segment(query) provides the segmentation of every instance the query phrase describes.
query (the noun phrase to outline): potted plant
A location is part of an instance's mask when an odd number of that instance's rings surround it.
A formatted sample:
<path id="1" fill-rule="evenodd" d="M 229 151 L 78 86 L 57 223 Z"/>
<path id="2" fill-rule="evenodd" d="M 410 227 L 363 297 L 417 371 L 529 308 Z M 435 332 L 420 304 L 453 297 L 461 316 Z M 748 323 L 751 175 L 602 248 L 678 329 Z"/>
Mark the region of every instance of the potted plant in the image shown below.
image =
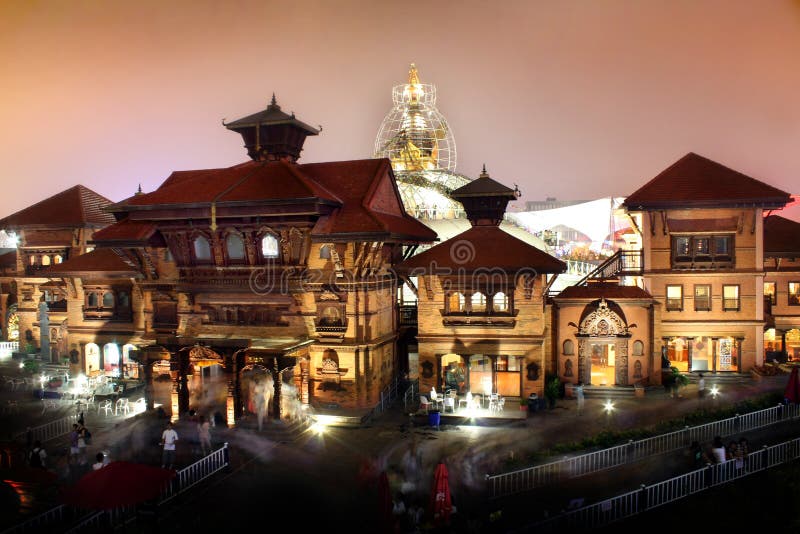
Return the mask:
<path id="1" fill-rule="evenodd" d="M 667 376 L 671 377 L 668 380 L 672 387 L 671 396 L 676 397 L 680 397 L 680 389 L 688 385 L 689 381 L 688 377 L 680 372 L 678 368 L 674 366 L 670 367 L 671 373 Z"/>
<path id="2" fill-rule="evenodd" d="M 560 379 L 555 375 L 550 375 L 546 381 L 544 389 L 544 395 L 547 401 L 549 409 L 554 409 L 556 401 L 560 394 L 561 386 Z"/>
<path id="3" fill-rule="evenodd" d="M 522 397 L 520 397 L 520 411 L 527 411 L 528 409 L 528 402 L 526 398 Z"/>

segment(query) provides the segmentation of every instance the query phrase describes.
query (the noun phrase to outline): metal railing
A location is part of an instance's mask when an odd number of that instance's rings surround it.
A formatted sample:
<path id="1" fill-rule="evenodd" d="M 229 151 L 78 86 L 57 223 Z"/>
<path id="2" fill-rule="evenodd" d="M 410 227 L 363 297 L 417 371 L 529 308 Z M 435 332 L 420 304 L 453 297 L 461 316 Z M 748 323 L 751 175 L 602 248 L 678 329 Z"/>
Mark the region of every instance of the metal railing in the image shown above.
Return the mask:
<path id="1" fill-rule="evenodd" d="M 634 441 L 612 447 L 510 472 L 486 476 L 489 487 L 489 494 L 492 499 L 532 490 L 569 478 L 576 478 L 673 451 L 689 446 L 694 441 L 709 441 L 716 436 L 724 437 L 747 431 L 761 428 L 800 417 L 800 405 L 781 405 L 713 422 Z"/>
<path id="2" fill-rule="evenodd" d="M 17 433 L 13 435 L 14 441 L 23 442 L 27 443 L 29 441 L 32 443 L 37 440 L 43 443 L 58 438 L 67 434 L 72 430 L 72 426 L 77 420 L 77 415 L 69 415 L 42 425 L 36 426 Z"/>
<path id="3" fill-rule="evenodd" d="M 68 533 L 75 533 L 89 530 L 96 531 L 131 521 L 135 518 L 136 507 L 128 506 L 88 513 L 72 506 L 60 505 L 56 507 L 4 531 L 0 534 L 18 534 L 28 532 L 38 532 L 47 531 L 57 525 L 62 525 L 74 523 L 70 528 L 62 531 Z M 188 490 L 214 474 L 230 465 L 229 448 L 228 443 L 224 443 L 222 447 L 178 472 L 173 482 L 162 491 L 157 503 L 159 507 L 178 495 Z"/>
<path id="4" fill-rule="evenodd" d="M 19 350 L 19 341 L 8 342 L 10 341 L 4 341 L 0 343 L 0 354 L 10 354 Z"/>
<path id="5" fill-rule="evenodd" d="M 513 531 L 514 533 L 533 532 L 560 532 L 581 529 L 596 529 L 673 502 L 697 493 L 800 458 L 800 437 L 772 446 L 765 446 L 760 450 L 749 453 L 740 464 L 734 459 L 718 464 L 713 464 L 648 486 L 644 484 L 639 489 L 564 513 L 541 522 L 528 525 Z"/>
<path id="6" fill-rule="evenodd" d="M 643 254 L 642 250 L 619 250 L 611 256 L 589 273 L 575 285 L 585 285 L 590 279 L 599 280 L 605 280 L 614 278 L 621 275 L 641 275 L 644 267 Z"/>
<path id="7" fill-rule="evenodd" d="M 403 400 L 404 406 L 404 411 L 408 413 L 409 406 L 413 406 L 419 404 L 419 398 L 418 394 L 419 390 L 419 383 L 418 379 L 414 379 L 409 381 L 409 386 L 405 391 Z"/>

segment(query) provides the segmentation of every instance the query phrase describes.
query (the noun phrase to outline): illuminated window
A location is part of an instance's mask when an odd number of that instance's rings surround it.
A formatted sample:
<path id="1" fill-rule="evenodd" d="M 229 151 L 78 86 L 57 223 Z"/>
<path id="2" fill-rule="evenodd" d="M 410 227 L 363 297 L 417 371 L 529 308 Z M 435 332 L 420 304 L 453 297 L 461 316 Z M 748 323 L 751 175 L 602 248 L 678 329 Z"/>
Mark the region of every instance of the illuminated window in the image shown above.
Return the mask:
<path id="1" fill-rule="evenodd" d="M 46 255 L 42 256 L 41 264 L 44 266 L 47 266 L 51 264 L 51 259 L 49 255 Z"/>
<path id="2" fill-rule="evenodd" d="M 471 311 L 474 313 L 486 313 L 486 295 L 480 292 L 472 293 L 471 300 Z"/>
<path id="3" fill-rule="evenodd" d="M 114 296 L 113 292 L 109 291 L 108 291 L 103 294 L 102 300 L 102 304 L 104 308 L 110 308 L 114 306 Z"/>
<path id="4" fill-rule="evenodd" d="M 697 235 L 695 236 L 672 236 L 672 257 L 673 267 L 684 269 L 691 268 L 694 263 L 703 263 L 700 267 L 705 269 L 709 268 L 708 262 L 714 262 L 714 266 L 728 268 L 732 266 L 733 258 L 733 237 L 729 235 Z"/>
<path id="5" fill-rule="evenodd" d="M 800 282 L 789 282 L 788 287 L 788 304 L 794 306 L 800 306 Z"/>
<path id="6" fill-rule="evenodd" d="M 694 307 L 696 311 L 707 311 L 711 310 L 711 285 L 694 285 Z"/>
<path id="7" fill-rule="evenodd" d="M 738 311 L 740 307 L 739 289 L 739 285 L 723 285 L 723 310 L 728 311 Z"/>
<path id="8" fill-rule="evenodd" d="M 506 294 L 502 292 L 498 292 L 493 296 L 493 300 L 492 304 L 494 312 L 507 312 L 509 307 L 508 302 L 508 298 Z"/>
<path id="9" fill-rule="evenodd" d="M 235 234 L 229 234 L 226 239 L 226 244 L 228 259 L 234 261 L 242 261 L 245 257 L 245 249 L 243 239 Z"/>
<path id="10" fill-rule="evenodd" d="M 279 254 L 278 241 L 276 237 L 272 235 L 267 235 L 262 238 L 261 242 L 261 246 L 262 256 L 265 258 L 277 258 Z"/>
<path id="11" fill-rule="evenodd" d="M 196 261 L 205 262 L 209 262 L 211 259 L 211 252 L 210 245 L 207 239 L 203 236 L 199 236 L 194 239 L 194 253 Z"/>
<path id="12" fill-rule="evenodd" d="M 447 302 L 447 309 L 448 313 L 457 313 L 465 311 L 465 297 L 463 293 L 456 292 L 449 294 Z"/>
<path id="13" fill-rule="evenodd" d="M 776 291 L 776 282 L 764 282 L 764 296 L 765 300 L 768 299 L 769 304 L 775 305 L 777 304 Z"/>
<path id="14" fill-rule="evenodd" d="M 666 288 L 666 309 L 669 311 L 681 311 L 683 308 L 683 289 L 682 285 L 668 285 Z"/>
<path id="15" fill-rule="evenodd" d="M 30 265 L 35 265 L 36 263 L 36 256 L 33 256 L 33 255 L 29 257 L 29 261 Z"/>
<path id="16" fill-rule="evenodd" d="M 55 255 L 53 260 L 55 264 L 59 264 L 62 263 L 63 259 L 61 255 Z"/>

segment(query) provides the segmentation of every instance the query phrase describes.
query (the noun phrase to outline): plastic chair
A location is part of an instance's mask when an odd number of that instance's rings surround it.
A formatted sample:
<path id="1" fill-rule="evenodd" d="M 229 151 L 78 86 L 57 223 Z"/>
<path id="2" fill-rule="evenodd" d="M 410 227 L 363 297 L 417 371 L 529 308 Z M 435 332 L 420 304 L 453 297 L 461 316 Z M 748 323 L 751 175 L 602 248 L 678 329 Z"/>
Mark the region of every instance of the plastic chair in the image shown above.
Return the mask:
<path id="1" fill-rule="evenodd" d="M 430 406 L 430 403 L 426 396 L 422 395 L 420 395 L 420 410 L 423 410 L 427 414 Z"/>
<path id="2" fill-rule="evenodd" d="M 466 396 L 467 397 L 463 399 L 459 399 L 458 404 L 459 410 L 464 404 L 468 410 L 471 408 L 473 403 L 473 397 L 471 393 L 472 392 L 467 392 Z"/>
<path id="3" fill-rule="evenodd" d="M 443 399 L 443 412 L 447 412 L 448 407 L 452 411 L 450 412 L 455 413 L 455 398 L 448 396 Z"/>
<path id="4" fill-rule="evenodd" d="M 97 414 L 98 413 L 99 415 L 100 411 L 104 411 L 105 415 L 109 415 L 114 409 L 112 406 L 112 404 L 111 400 L 103 400 L 98 406 Z"/>

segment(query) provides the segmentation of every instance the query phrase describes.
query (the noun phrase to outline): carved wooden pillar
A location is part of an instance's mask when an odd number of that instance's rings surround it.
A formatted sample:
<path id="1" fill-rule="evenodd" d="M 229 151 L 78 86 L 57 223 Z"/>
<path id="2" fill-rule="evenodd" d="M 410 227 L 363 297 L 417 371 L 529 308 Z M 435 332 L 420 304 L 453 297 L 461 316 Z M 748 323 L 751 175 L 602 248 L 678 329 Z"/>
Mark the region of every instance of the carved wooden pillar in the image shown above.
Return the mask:
<path id="1" fill-rule="evenodd" d="M 616 384 L 621 386 L 628 385 L 629 382 L 628 377 L 628 368 L 629 364 L 628 351 L 628 338 L 618 338 L 615 345 L 616 355 L 615 369 L 616 379 Z"/>
<path id="2" fill-rule="evenodd" d="M 586 354 L 587 343 L 585 338 L 579 337 L 578 340 L 578 381 L 586 385 L 591 385 L 589 364 L 590 360 Z"/>
<path id="3" fill-rule="evenodd" d="M 271 371 L 273 375 L 274 388 L 273 407 L 273 418 L 277 420 L 281 420 L 281 398 L 282 376 L 279 367 L 279 362 L 278 357 L 273 357 L 273 367 Z"/>

